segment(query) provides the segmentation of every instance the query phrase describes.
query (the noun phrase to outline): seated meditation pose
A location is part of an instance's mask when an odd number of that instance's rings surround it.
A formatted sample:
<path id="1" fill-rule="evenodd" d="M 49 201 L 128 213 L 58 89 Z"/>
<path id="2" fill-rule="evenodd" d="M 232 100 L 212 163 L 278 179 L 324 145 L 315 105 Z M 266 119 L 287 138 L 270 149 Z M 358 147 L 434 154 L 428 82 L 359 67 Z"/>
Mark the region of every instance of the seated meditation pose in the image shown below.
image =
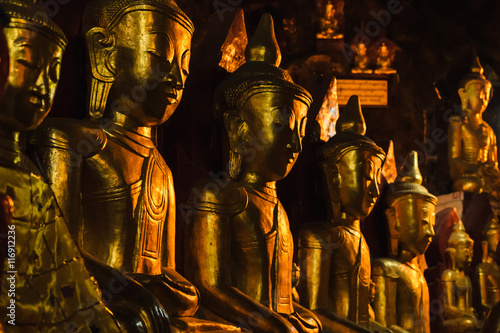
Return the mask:
<path id="1" fill-rule="evenodd" d="M 293 241 L 286 212 L 276 196 L 276 181 L 282 179 L 290 172 L 302 148 L 307 111 L 312 99 L 307 91 L 294 83 L 286 72 L 280 68 L 281 54 L 275 37 L 272 19 L 268 13 L 261 17 L 256 33 L 249 42 L 245 51 L 246 62 L 218 86 L 216 93 L 217 103 L 216 108 L 224 122 L 229 142 L 229 180 L 221 185 L 213 180 L 194 188 L 190 203 L 192 209 L 186 222 L 185 263 L 186 276 L 200 289 L 202 305 L 226 320 L 247 328 L 254 332 L 319 332 L 321 328 L 319 321 L 312 312 L 293 302 L 292 297 L 292 277 Z"/>
<path id="2" fill-rule="evenodd" d="M 452 333 L 458 333 L 472 331 L 479 329 L 477 319 L 472 304 L 472 286 L 470 278 L 465 274 L 472 261 L 473 249 L 474 242 L 465 231 L 462 221 L 460 220 L 455 225 L 448 241 L 448 247 L 446 251 L 448 258 L 448 268 L 443 272 L 441 280 L 442 282 L 444 309 L 444 326 L 447 332 Z"/>
<path id="3" fill-rule="evenodd" d="M 376 74 L 392 74 L 396 73 L 396 71 L 392 66 L 392 61 L 391 57 L 389 53 L 389 49 L 385 43 L 382 43 L 378 50 L 378 56 L 376 60 L 376 68 L 374 72 Z"/>
<path id="4" fill-rule="evenodd" d="M 496 136 L 491 127 L 483 120 L 482 115 L 486 109 L 491 98 L 492 84 L 485 77 L 478 58 L 476 58 L 469 72 L 460 80 L 458 92 L 462 107 L 462 115 L 450 117 L 450 122 L 448 132 L 448 157 L 451 177 L 454 182 L 453 189 L 457 191 L 482 192 L 490 193 L 493 197 L 498 199 L 500 184 L 500 174 L 498 168 Z"/>
<path id="5" fill-rule="evenodd" d="M 369 64 L 369 59 L 365 52 L 367 51 L 366 44 L 362 41 L 360 41 L 358 45 L 356 47 L 357 53 L 355 57 L 355 64 L 353 68 L 351 70 L 352 73 L 356 74 L 361 73 L 365 74 L 369 74 L 374 73 L 372 69 L 368 68 Z"/>
<path id="6" fill-rule="evenodd" d="M 10 59 L 10 72 L 5 93 L 0 100 L 0 192 L 2 196 L 2 207 L 9 206 L 8 218 L 10 222 L 6 239 L 9 245 L 15 252 L 10 251 L 9 259 L 2 263 L 4 274 L 1 285 L 0 310 L 1 324 L 7 332 L 27 333 L 32 332 L 122 332 L 117 321 L 101 300 L 100 290 L 86 268 L 81 255 L 67 228 L 50 187 L 45 183 L 38 170 L 25 154 L 25 132 L 35 129 L 47 115 L 51 108 L 58 81 L 62 56 L 66 45 L 66 38 L 60 29 L 49 19 L 39 20 L 40 13 L 44 13 L 42 8 L 27 0 L 0 0 L 0 8 L 11 20 L 4 29 L 10 57 L 0 59 L 4 61 Z"/>
<path id="7" fill-rule="evenodd" d="M 375 284 L 375 297 L 373 303 L 375 318 L 378 322 L 396 332 L 430 333 L 429 302 L 429 293 L 427 283 L 424 277 L 419 264 L 419 257 L 425 253 L 434 235 L 435 209 L 437 198 L 428 192 L 426 188 L 421 185 L 422 179 L 418 166 L 418 152 L 412 151 L 408 156 L 393 187 L 393 192 L 389 194 L 388 203 L 389 208 L 385 211 L 389 233 L 390 254 L 392 258 L 381 258 L 374 261 L 372 269 L 372 279 Z"/>
<path id="8" fill-rule="evenodd" d="M 338 39 L 343 37 L 343 34 L 339 30 L 339 23 L 335 16 L 336 12 L 337 12 L 331 0 L 328 0 L 325 6 L 324 13 L 320 20 L 320 30 L 317 34 L 317 38 L 326 39 Z"/>
<path id="9" fill-rule="evenodd" d="M 370 213 L 379 195 L 379 187 L 381 176 L 381 166 L 385 157 L 384 151 L 365 135 L 366 126 L 357 95 L 353 95 L 342 111 L 336 125 L 336 134 L 327 143 L 320 147 L 319 156 L 329 198 L 331 216 L 328 222 L 307 224 L 302 227 L 299 237 L 299 260 L 301 279 L 298 288 L 301 304 L 315 312 L 321 320 L 325 331 L 338 320 L 336 315 L 346 318 L 366 328 L 370 328 L 370 305 L 372 291 L 370 254 L 368 246 L 360 229 L 360 221 Z"/>
<path id="10" fill-rule="evenodd" d="M 191 21 L 172 0 L 99 0 L 90 3 L 85 10 L 83 22 L 87 43 L 91 77 L 89 109 L 89 118 L 94 122 L 65 119 L 51 119 L 43 124 L 32 140 L 38 147 L 37 153 L 45 175 L 53 187 L 57 200 L 64 212 L 73 216 L 69 228 L 81 248 L 111 267 L 126 273 L 154 293 L 168 314 L 173 327 L 182 330 L 239 329 L 191 318 L 199 307 L 199 294 L 196 288 L 175 271 L 175 201 L 172 174 L 157 150 L 154 135 L 157 126 L 163 124 L 173 113 L 181 100 L 190 60 L 191 37 L 194 29 Z"/>
<path id="11" fill-rule="evenodd" d="M 490 218 L 483 231 L 483 243 L 482 241 L 483 257 L 482 262 L 476 266 L 476 276 L 479 283 L 479 287 L 482 311 L 483 316 L 486 316 L 493 306 L 498 302 L 500 302 L 500 268 L 498 264 L 498 255 L 497 248 L 500 238 L 500 225 L 497 217 L 493 215 Z"/>

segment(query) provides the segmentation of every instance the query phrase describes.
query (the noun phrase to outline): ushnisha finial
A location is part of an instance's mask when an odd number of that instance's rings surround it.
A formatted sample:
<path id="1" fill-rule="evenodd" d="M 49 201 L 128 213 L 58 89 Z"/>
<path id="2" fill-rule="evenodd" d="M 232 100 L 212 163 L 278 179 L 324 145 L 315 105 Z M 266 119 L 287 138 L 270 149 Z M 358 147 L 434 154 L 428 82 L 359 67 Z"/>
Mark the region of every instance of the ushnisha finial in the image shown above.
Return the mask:
<path id="1" fill-rule="evenodd" d="M 335 163 L 341 159 L 343 155 L 352 150 L 357 149 L 370 151 L 384 160 L 385 156 L 384 150 L 377 145 L 369 138 L 364 135 L 366 132 L 366 126 L 358 96 L 354 95 L 350 97 L 346 106 L 341 112 L 336 124 L 336 130 L 337 134 L 330 138 L 328 142 L 321 146 L 319 150 L 319 157 L 320 162 Z"/>
<path id="2" fill-rule="evenodd" d="M 393 191 L 388 197 L 388 203 L 390 207 L 395 201 L 404 196 L 411 195 L 420 196 L 429 201 L 435 204 L 437 203 L 437 199 L 434 195 L 430 194 L 426 188 L 421 185 L 422 181 L 422 176 L 419 169 L 418 162 L 418 153 L 415 151 L 411 151 L 405 160 L 405 162 L 400 170 L 398 178 L 394 184 Z"/>
<path id="3" fill-rule="evenodd" d="M 484 228 L 482 233 L 485 238 L 490 235 L 500 233 L 500 224 L 498 218 L 498 217 L 493 214 L 488 220 Z"/>
<path id="4" fill-rule="evenodd" d="M 473 245 L 473 241 L 467 233 L 463 224 L 462 220 L 458 220 L 458 222 L 454 225 L 453 230 L 453 231 L 450 236 L 448 242 L 448 247 L 453 247 L 457 245 L 457 244 L 461 242 L 465 242 Z"/>
<path id="5" fill-rule="evenodd" d="M 281 64 L 281 52 L 275 36 L 273 20 L 271 15 L 267 13 L 262 15 L 255 33 L 249 41 L 245 51 L 245 56 L 247 61 L 257 61 L 264 62 L 277 67 Z"/>
<path id="6" fill-rule="evenodd" d="M 405 161 L 404 165 L 399 174 L 401 182 L 410 183 L 414 183 L 420 185 L 423 179 L 418 166 L 418 153 L 415 151 L 411 151 L 407 157 Z"/>
<path id="7" fill-rule="evenodd" d="M 351 132 L 356 133 L 361 135 L 365 135 L 366 131 L 366 125 L 359 100 L 359 98 L 356 94 L 350 97 L 350 98 L 346 106 L 340 116 L 336 124 L 336 133 L 347 132 Z"/>
<path id="8" fill-rule="evenodd" d="M 483 74 L 484 70 L 479 61 L 479 58 L 477 57 L 476 56 L 472 64 L 471 68 L 471 72 L 482 74 Z"/>
<path id="9" fill-rule="evenodd" d="M 256 32 L 249 42 L 245 51 L 245 54 L 247 62 L 242 65 L 225 80 L 219 85 L 216 91 L 216 109 L 222 113 L 238 113 L 249 98 L 257 93 L 264 92 L 268 92 L 285 91 L 304 103 L 309 107 L 312 102 L 312 97 L 304 88 L 294 83 L 289 74 L 284 70 L 278 67 L 281 60 L 281 54 L 274 33 L 274 27 L 271 15 L 263 14 Z"/>
<path id="10" fill-rule="evenodd" d="M 491 85 L 490 81 L 485 78 L 484 74 L 484 70 L 480 63 L 479 58 L 476 56 L 472 62 L 470 69 L 466 74 L 460 81 L 459 83 L 459 87 L 464 88 L 468 85 L 468 83 L 475 81 L 482 81 L 489 85 Z"/>

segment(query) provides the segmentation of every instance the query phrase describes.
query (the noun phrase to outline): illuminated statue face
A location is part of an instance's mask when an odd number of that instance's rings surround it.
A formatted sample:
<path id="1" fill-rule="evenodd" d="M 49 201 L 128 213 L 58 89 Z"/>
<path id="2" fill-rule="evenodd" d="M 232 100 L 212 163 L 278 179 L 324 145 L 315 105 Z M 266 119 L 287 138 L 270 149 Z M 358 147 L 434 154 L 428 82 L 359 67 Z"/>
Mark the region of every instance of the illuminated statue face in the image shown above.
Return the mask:
<path id="1" fill-rule="evenodd" d="M 35 129 L 43 120 L 51 109 L 59 77 L 63 49 L 56 43 L 41 33 L 37 33 L 35 27 L 28 26 L 24 28 L 3 28 L 8 43 L 10 60 L 10 73 L 6 89 L 0 104 L 0 124 L 10 130 L 19 131 L 26 131 Z"/>
<path id="2" fill-rule="evenodd" d="M 457 243 L 454 248 L 455 248 L 456 252 L 455 253 L 455 262 L 456 266 L 458 269 L 463 270 L 467 269 L 470 265 L 472 261 L 473 251 L 473 245 L 474 244 L 469 241 L 464 240 Z"/>
<path id="3" fill-rule="evenodd" d="M 305 135 L 306 117 L 308 109 L 307 105 L 285 92 L 261 92 L 249 98 L 244 105 L 241 112 L 243 123 L 240 136 L 246 144 L 246 151 L 243 155 L 242 168 L 247 172 L 257 174 L 263 181 L 276 181 L 282 179 L 289 173 L 296 161 L 298 156 L 302 149 L 302 139 Z"/>
<path id="4" fill-rule="evenodd" d="M 360 43 L 358 46 L 358 54 L 362 56 L 366 55 L 366 45 L 364 43 Z"/>
<path id="5" fill-rule="evenodd" d="M 337 165 L 338 174 L 327 172 L 333 175 L 332 179 L 326 180 L 335 182 L 332 187 L 334 190 L 333 197 L 335 201 L 341 203 L 341 211 L 345 212 L 347 215 L 358 219 L 366 217 L 371 211 L 380 193 L 379 190 L 382 160 L 371 152 L 359 149 L 353 149 L 343 155 Z"/>
<path id="6" fill-rule="evenodd" d="M 463 112 L 466 116 L 475 114 L 479 114 L 483 113 L 488 105 L 489 101 L 491 97 L 491 83 L 481 80 L 475 80 L 466 84 L 466 88 L 460 88 L 458 92 L 461 99 L 462 107 Z"/>
<path id="7" fill-rule="evenodd" d="M 389 54 L 388 48 L 385 46 L 381 46 L 380 49 L 380 56 L 383 57 L 387 57 Z"/>
<path id="8" fill-rule="evenodd" d="M 141 126 L 151 126 L 163 124 L 173 113 L 177 107 L 182 97 L 185 81 L 189 73 L 191 38 L 190 33 L 178 23 L 160 12 L 148 11 L 134 11 L 125 15 L 113 30 L 116 39 L 115 43 L 116 51 L 114 55 L 114 81 L 108 97 L 108 104 L 120 99 L 125 94 L 132 103 L 127 103 L 124 109 L 122 104 L 117 108 L 118 112 L 126 113 Z"/>
<path id="9" fill-rule="evenodd" d="M 396 222 L 396 229 L 391 231 L 394 238 L 394 233 L 398 234 L 396 238 L 399 236 L 400 249 L 411 252 L 415 256 L 424 254 L 427 249 L 435 234 L 434 230 L 435 220 L 435 204 L 432 203 L 419 196 L 412 195 L 408 195 L 396 202 L 394 206 L 394 210 Z"/>

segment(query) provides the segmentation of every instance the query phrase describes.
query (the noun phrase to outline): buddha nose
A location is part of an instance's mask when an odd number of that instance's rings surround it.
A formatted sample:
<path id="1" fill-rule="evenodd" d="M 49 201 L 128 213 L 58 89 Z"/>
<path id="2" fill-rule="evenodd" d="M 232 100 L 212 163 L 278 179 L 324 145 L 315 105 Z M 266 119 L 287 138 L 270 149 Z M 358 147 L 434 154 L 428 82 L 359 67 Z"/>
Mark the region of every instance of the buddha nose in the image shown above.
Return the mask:
<path id="1" fill-rule="evenodd" d="M 380 192 L 379 187 L 376 181 L 372 181 L 370 184 L 369 189 L 369 193 L 371 197 L 376 198 L 380 195 Z"/>
<path id="2" fill-rule="evenodd" d="M 302 140 L 299 131 L 299 126 L 295 126 L 293 131 L 292 132 L 291 143 L 286 146 L 293 151 L 295 153 L 300 153 L 302 150 Z"/>
<path id="3" fill-rule="evenodd" d="M 34 91 L 42 96 L 44 96 L 48 94 L 48 82 L 49 80 L 47 72 L 45 70 L 41 70 L 35 83 L 35 85 L 33 89 Z"/>
<path id="4" fill-rule="evenodd" d="M 180 67 L 175 58 L 174 60 L 168 74 L 167 74 L 166 78 L 166 82 L 170 84 L 176 88 L 176 89 L 180 90 L 184 88 L 184 82 Z"/>

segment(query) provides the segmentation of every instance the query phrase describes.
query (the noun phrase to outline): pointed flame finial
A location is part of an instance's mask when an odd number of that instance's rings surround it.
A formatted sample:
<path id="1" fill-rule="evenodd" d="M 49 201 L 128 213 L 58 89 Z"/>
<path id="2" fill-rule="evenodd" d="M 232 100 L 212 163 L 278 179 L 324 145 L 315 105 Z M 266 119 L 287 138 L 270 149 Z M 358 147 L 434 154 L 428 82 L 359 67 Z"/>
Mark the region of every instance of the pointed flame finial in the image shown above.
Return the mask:
<path id="1" fill-rule="evenodd" d="M 245 56 L 247 61 L 259 61 L 267 63 L 274 66 L 279 66 L 281 62 L 281 52 L 275 36 L 273 20 L 271 15 L 267 13 L 262 15 L 255 33 L 249 41 L 245 51 Z"/>
<path id="2" fill-rule="evenodd" d="M 483 74 L 484 70 L 480 63 L 478 56 L 477 58 L 476 56 L 472 64 L 471 68 L 471 72 L 481 74 Z"/>
<path id="3" fill-rule="evenodd" d="M 408 183 L 412 183 L 420 185 L 422 182 L 422 176 L 419 169 L 418 162 L 418 153 L 415 151 L 411 151 L 407 157 L 403 166 L 400 171 L 400 182 Z"/>
<path id="4" fill-rule="evenodd" d="M 366 125 L 359 100 L 358 95 L 354 95 L 350 97 L 350 98 L 346 106 L 342 112 L 341 112 L 336 124 L 336 133 L 347 132 L 353 132 L 358 134 L 365 135 L 366 131 Z"/>

